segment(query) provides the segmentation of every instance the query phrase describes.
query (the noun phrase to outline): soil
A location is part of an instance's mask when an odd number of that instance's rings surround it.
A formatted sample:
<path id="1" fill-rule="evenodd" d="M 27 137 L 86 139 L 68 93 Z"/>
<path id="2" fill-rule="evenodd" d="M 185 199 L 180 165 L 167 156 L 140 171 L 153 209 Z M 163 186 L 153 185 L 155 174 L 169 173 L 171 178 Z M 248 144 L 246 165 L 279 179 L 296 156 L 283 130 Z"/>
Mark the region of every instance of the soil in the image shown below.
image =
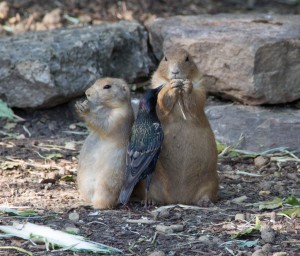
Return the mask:
<path id="1" fill-rule="evenodd" d="M 0 118 L 0 207 L 4 206 L 22 211 L 30 209 L 37 211 L 38 215 L 29 217 L 14 216 L 0 211 L 0 225 L 10 225 L 14 222 L 29 222 L 49 226 L 55 229 L 64 230 L 71 228 L 87 239 L 115 247 L 123 251 L 122 255 L 147 255 L 154 252 L 158 255 L 253 255 L 272 255 L 277 252 L 283 252 L 279 255 L 300 255 L 300 220 L 297 214 L 290 216 L 281 213 L 290 206 L 285 204 L 260 210 L 260 202 L 272 200 L 276 197 L 285 200 L 290 194 L 300 198 L 299 182 L 300 174 L 300 164 L 295 161 L 280 161 L 275 158 L 262 159 L 247 155 L 237 156 L 219 156 L 218 170 L 220 178 L 219 200 L 214 206 L 206 207 L 175 205 L 166 209 L 159 206 L 151 206 L 146 209 L 139 203 L 130 203 L 128 208 L 120 208 L 112 210 L 96 210 L 84 204 L 79 197 L 76 185 L 76 170 L 79 150 L 88 132 L 83 123 L 74 116 L 71 106 L 66 104 L 47 110 L 25 110 L 15 109 L 15 114 L 26 120 L 18 122 Z M 49 1 L 45 4 L 35 1 L 7 1 L 10 7 L 8 16 L 1 19 L 1 24 L 13 28 L 27 21 L 35 13 L 39 14 L 32 23 L 43 22 L 44 16 L 56 8 L 73 17 L 86 16 L 87 22 L 96 24 L 105 21 L 113 21 L 126 18 L 130 19 L 135 18 L 142 22 L 156 16 L 168 16 L 176 14 L 185 14 L 231 12 L 299 13 L 299 6 L 283 4 L 277 1 L 271 5 L 266 1 L 260 1 L 251 8 L 245 4 L 237 4 L 243 1 L 186 1 L 184 5 L 170 1 L 158 1 L 154 4 L 150 1 Z M 70 251 L 57 251 L 47 252 L 44 244 L 36 245 L 29 241 L 16 238 L 0 239 L 0 255 L 25 255 L 14 249 L 5 249 L 1 246 L 16 246 L 30 251 L 36 255 L 88 255 L 85 253 L 74 253 Z M 230 236 L 255 226 L 256 216 L 262 224 L 260 230 L 235 239 Z M 170 226 L 181 225 L 179 230 L 164 232 L 156 225 Z M 75 25 L 63 17 L 55 26 L 67 26 Z M 2 36 L 18 32 L 6 28 L 1 32 Z M 30 26 L 19 31 L 36 30 L 36 26 Z M 73 218 L 72 213 L 78 213 L 79 219 Z M 266 164 L 261 164 L 258 160 L 266 160 Z M 9 19 L 16 18 L 15 22 Z"/>

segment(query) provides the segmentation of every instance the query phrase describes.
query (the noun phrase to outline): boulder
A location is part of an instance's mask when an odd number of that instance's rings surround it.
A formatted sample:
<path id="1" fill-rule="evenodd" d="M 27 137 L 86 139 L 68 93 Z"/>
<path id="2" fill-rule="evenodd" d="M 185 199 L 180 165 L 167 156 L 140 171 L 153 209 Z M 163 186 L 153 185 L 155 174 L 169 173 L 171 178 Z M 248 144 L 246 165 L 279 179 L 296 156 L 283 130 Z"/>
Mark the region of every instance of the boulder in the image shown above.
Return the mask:
<path id="1" fill-rule="evenodd" d="M 106 76 L 111 76 L 123 78 L 128 82 L 141 81 L 148 78 L 149 74 L 156 66 L 150 57 L 147 43 L 148 37 L 147 32 L 143 26 L 136 22 L 123 21 L 116 23 L 108 23 L 97 26 L 92 26 L 53 30 L 44 32 L 38 32 L 9 37 L 0 37 L 0 98 L 4 99 L 11 107 L 26 108 L 42 108 L 51 107 L 83 94 L 95 79 Z"/>
<path id="2" fill-rule="evenodd" d="M 286 103 L 300 99 L 300 15 L 288 15 L 284 16 L 276 15 L 239 15 L 229 14 L 224 15 L 178 16 L 167 18 L 162 18 L 146 23 L 152 48 L 157 58 L 161 60 L 162 50 L 176 44 L 188 50 L 194 58 L 199 68 L 204 74 L 209 92 L 250 105 Z"/>
<path id="3" fill-rule="evenodd" d="M 209 103 L 206 108 L 206 113 L 216 137 L 217 140 L 228 145 L 234 145 L 239 139 L 242 134 L 244 137 L 237 148 L 247 150 L 258 152 L 267 150 L 278 147 L 286 147 L 291 150 L 300 149 L 300 109 L 296 109 L 287 107 L 273 107 L 249 106 L 226 103 Z"/>

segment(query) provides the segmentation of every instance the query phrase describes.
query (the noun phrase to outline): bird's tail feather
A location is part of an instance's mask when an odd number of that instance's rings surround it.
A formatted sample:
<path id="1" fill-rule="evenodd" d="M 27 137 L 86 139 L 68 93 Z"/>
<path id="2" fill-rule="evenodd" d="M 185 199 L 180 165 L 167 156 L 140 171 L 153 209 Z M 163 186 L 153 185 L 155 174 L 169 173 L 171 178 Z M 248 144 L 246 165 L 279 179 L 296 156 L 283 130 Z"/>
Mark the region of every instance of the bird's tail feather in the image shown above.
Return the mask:
<path id="1" fill-rule="evenodd" d="M 126 205 L 128 202 L 134 188 L 135 184 L 134 183 L 122 189 L 118 200 L 118 204 L 120 204 L 120 203 L 124 205 Z"/>

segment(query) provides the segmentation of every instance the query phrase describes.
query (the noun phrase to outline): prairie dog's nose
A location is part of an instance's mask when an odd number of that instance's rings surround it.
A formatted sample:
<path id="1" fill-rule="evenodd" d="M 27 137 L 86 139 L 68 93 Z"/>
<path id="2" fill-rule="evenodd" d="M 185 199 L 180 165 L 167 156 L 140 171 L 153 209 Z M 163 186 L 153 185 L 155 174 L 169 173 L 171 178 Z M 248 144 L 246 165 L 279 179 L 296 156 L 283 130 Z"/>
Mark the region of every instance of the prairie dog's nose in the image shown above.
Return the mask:
<path id="1" fill-rule="evenodd" d="M 178 77 L 180 74 L 180 70 L 178 66 L 179 65 L 170 65 L 169 70 L 169 74 L 171 78 L 178 78 Z"/>

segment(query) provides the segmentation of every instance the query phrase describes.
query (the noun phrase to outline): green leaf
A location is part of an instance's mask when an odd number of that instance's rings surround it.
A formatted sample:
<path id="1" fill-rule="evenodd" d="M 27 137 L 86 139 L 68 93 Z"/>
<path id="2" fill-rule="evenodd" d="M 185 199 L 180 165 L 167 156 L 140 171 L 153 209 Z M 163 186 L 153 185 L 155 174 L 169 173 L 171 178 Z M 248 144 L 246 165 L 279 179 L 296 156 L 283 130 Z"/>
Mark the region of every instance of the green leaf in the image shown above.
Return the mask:
<path id="1" fill-rule="evenodd" d="M 11 161 L 5 161 L 1 164 L 1 168 L 4 170 L 10 170 L 20 166 L 20 163 Z"/>
<path id="2" fill-rule="evenodd" d="M 17 123 L 11 122 L 7 122 L 4 126 L 3 128 L 7 130 L 11 130 L 11 129 L 15 128 L 16 124 Z"/>
<path id="3" fill-rule="evenodd" d="M 19 211 L 15 209 L 7 207 L 0 207 L 0 212 L 7 213 L 11 215 L 26 217 L 37 215 L 37 212 L 33 210 L 29 210 Z"/>
<path id="4" fill-rule="evenodd" d="M 236 234 L 233 234 L 231 237 L 231 239 L 234 239 L 240 237 L 247 236 L 254 233 L 258 231 L 260 231 L 261 225 L 260 221 L 257 215 L 256 217 L 256 222 L 255 226 L 242 231 Z"/>
<path id="5" fill-rule="evenodd" d="M 296 207 L 294 208 L 285 210 L 279 213 L 279 214 L 283 214 L 287 215 L 291 217 L 296 217 L 300 218 L 300 207 Z"/>
<path id="6" fill-rule="evenodd" d="M 46 154 L 46 157 L 44 158 L 49 159 L 56 159 L 63 158 L 63 155 L 60 153 L 53 153 L 51 154 Z"/>
<path id="7" fill-rule="evenodd" d="M 300 206 L 300 203 L 294 195 L 292 195 L 288 197 L 285 201 L 285 203 L 293 206 Z"/>
<path id="8" fill-rule="evenodd" d="M 8 107 L 6 102 L 5 102 L 0 99 L 0 118 L 7 118 L 12 119 L 14 118 L 14 114 L 11 108 Z"/>
<path id="9" fill-rule="evenodd" d="M 275 197 L 272 201 L 268 201 L 260 202 L 259 205 L 259 210 L 264 210 L 266 209 L 271 210 L 281 207 L 283 204 L 283 202 L 281 198 L 277 197 Z"/>
<path id="10" fill-rule="evenodd" d="M 12 249 L 16 250 L 24 254 L 26 254 L 32 256 L 33 254 L 31 252 L 16 246 L 0 246 L 0 249 L 6 249 L 4 250 Z"/>
<path id="11" fill-rule="evenodd" d="M 74 182 L 75 180 L 74 176 L 72 175 L 66 175 L 62 177 L 61 176 L 60 180 L 70 182 Z"/>
<path id="12" fill-rule="evenodd" d="M 218 141 L 216 141 L 217 147 L 217 151 L 219 155 L 222 151 L 223 153 L 223 149 L 224 151 L 226 147 L 227 146 Z"/>
<path id="13" fill-rule="evenodd" d="M 81 236 L 76 235 L 72 235 L 58 230 L 55 230 L 49 227 L 35 224 L 27 222 L 28 223 L 14 223 L 14 226 L 10 226 L 0 225 L 0 230 L 5 233 L 28 240 L 32 240 L 36 242 L 45 242 L 46 248 L 49 249 L 49 244 L 53 248 L 60 247 L 66 250 L 71 250 L 77 252 L 90 252 L 102 254 L 115 254 L 123 252 L 115 248 L 106 245 L 88 240 Z"/>

